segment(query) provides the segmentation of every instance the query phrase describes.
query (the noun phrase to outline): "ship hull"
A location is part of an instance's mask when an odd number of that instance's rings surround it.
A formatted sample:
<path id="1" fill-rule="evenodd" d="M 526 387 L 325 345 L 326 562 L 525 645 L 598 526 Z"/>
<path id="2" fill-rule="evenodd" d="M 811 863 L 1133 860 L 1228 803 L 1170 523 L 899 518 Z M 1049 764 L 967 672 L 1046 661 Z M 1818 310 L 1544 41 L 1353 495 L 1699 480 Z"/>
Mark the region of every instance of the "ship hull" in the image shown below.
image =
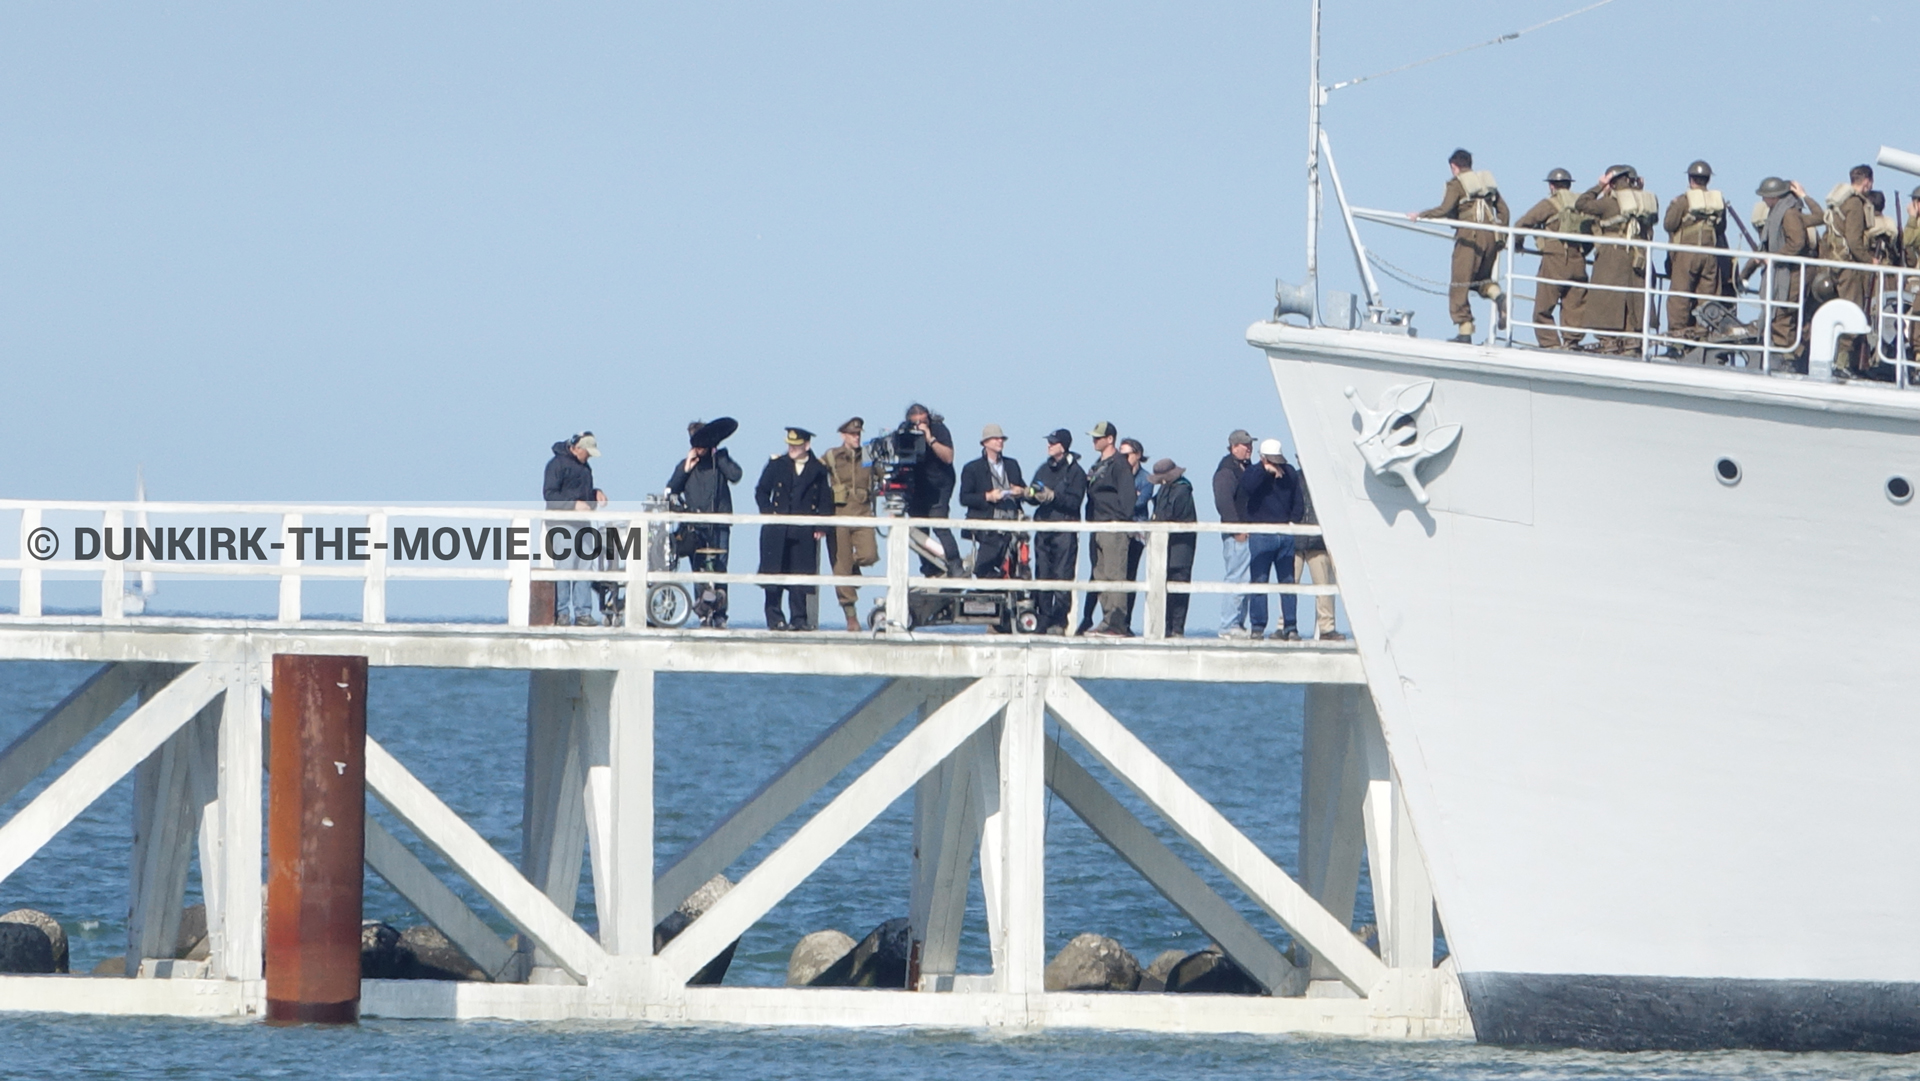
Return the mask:
<path id="1" fill-rule="evenodd" d="M 1478 1037 L 1493 1043 L 1612 1047 L 1920 1050 L 1920 863 L 1911 854 L 1920 820 L 1920 720 L 1909 662 L 1920 598 L 1920 507 L 1888 498 L 1889 477 L 1920 481 L 1920 406 L 1893 390 L 1816 384 L 1719 372 L 1259 323 L 1249 340 L 1265 349 L 1340 577 L 1344 601 L 1422 847 Z M 1458 441 L 1417 470 L 1429 504 L 1395 478 L 1375 476 L 1355 444 L 1366 403 L 1430 380 L 1420 430 L 1459 425 Z"/>

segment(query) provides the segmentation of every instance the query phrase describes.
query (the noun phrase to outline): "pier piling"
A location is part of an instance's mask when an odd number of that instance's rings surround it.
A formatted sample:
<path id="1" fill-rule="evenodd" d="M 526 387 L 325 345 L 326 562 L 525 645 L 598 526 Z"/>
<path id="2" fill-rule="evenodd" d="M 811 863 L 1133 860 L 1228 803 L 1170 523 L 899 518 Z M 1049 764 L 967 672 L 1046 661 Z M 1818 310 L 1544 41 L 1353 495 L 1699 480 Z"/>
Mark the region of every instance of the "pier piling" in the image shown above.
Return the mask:
<path id="1" fill-rule="evenodd" d="M 278 654 L 273 656 L 266 940 L 266 1018 L 269 1023 L 352 1023 L 358 1020 L 364 847 L 367 658 Z"/>

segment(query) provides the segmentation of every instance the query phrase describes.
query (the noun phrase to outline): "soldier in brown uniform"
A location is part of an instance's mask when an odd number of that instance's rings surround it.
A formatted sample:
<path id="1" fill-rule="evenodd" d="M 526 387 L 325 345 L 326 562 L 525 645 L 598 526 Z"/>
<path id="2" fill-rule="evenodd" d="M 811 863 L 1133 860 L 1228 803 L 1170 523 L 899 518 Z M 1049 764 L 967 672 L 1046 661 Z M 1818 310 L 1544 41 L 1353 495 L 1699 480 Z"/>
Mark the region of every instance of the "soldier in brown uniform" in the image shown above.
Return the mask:
<path id="1" fill-rule="evenodd" d="M 1585 325 L 1600 335 L 1598 347 L 1602 352 L 1624 354 L 1640 352 L 1637 342 L 1644 323 L 1645 303 L 1646 249 L 1596 241 L 1590 284 L 1622 288 L 1588 290 L 1583 306 Z M 1599 182 L 1576 200 L 1576 210 L 1593 216 L 1595 236 L 1646 239 L 1657 213 L 1657 200 L 1637 187 L 1638 173 L 1629 165 L 1616 165 L 1605 171 Z"/>
<path id="2" fill-rule="evenodd" d="M 863 419 L 855 416 L 838 428 L 843 444 L 826 452 L 821 459 L 829 473 L 835 516 L 872 517 L 874 512 L 873 499 L 877 480 L 872 466 L 865 461 L 862 449 Z M 832 574 L 836 576 L 859 575 L 861 569 L 878 563 L 876 531 L 873 527 L 834 527 L 827 533 L 826 540 Z M 838 586 L 836 595 L 846 617 L 848 631 L 858 632 L 861 628 L 857 610 L 858 587 Z"/>
<path id="3" fill-rule="evenodd" d="M 1708 163 L 1700 159 L 1688 166 L 1688 189 L 1668 205 L 1663 225 L 1672 243 L 1721 249 L 1728 248 L 1726 233 L 1727 204 L 1723 193 L 1707 187 L 1713 173 Z M 1672 252 L 1668 258 L 1670 292 L 1667 308 L 1667 326 L 1670 337 L 1694 340 L 1704 339 L 1706 327 L 1694 325 L 1694 311 L 1701 298 L 1725 295 L 1728 283 L 1723 272 L 1723 256 L 1691 252 Z"/>
<path id="4" fill-rule="evenodd" d="M 1494 264 L 1503 245 L 1500 235 L 1482 230 L 1458 229 L 1452 257 L 1449 295 L 1450 315 L 1456 325 L 1456 342 L 1470 342 L 1475 329 L 1469 297 L 1475 291 L 1495 305 L 1496 327 L 1505 326 L 1505 304 L 1500 287 L 1493 281 Z M 1509 212 L 1490 173 L 1474 170 L 1471 153 L 1459 148 L 1448 159 L 1452 175 L 1443 192 L 1442 204 L 1432 209 L 1408 215 L 1409 219 L 1435 218 L 1508 225 Z"/>
<path id="5" fill-rule="evenodd" d="M 1836 188 L 1828 197 L 1827 228 L 1824 243 L 1823 257 L 1830 260 L 1864 264 L 1872 262 L 1867 233 L 1874 220 L 1874 214 L 1866 194 L 1872 189 L 1873 173 L 1871 167 L 1863 164 L 1851 168 L 1849 183 Z M 1872 310 L 1869 299 L 1874 279 L 1873 271 L 1861 269 L 1837 271 L 1834 283 L 1837 296 L 1855 303 L 1872 319 Z M 1872 337 L 1864 335 L 1842 337 L 1836 355 L 1836 370 L 1853 377 L 1867 370 Z"/>
<path id="6" fill-rule="evenodd" d="M 1911 317 L 1907 323 L 1907 352 L 1909 359 L 1920 354 L 1920 349 L 1916 349 L 1916 341 L 1920 341 L 1920 268 L 1920 241 L 1920 189 L 1911 194 L 1907 212 L 1907 219 L 1901 234 L 1902 265 L 1906 268 L 1901 291 Z"/>
<path id="7" fill-rule="evenodd" d="M 1801 266 L 1792 259 L 1816 257 L 1817 249 L 1814 230 L 1824 221 L 1821 212 L 1810 208 L 1805 191 L 1798 183 L 1768 176 L 1756 190 L 1764 205 L 1765 215 L 1755 214 L 1763 250 L 1785 258 L 1775 259 L 1770 294 L 1771 343 L 1774 347 L 1789 350 L 1788 362 L 1803 360 L 1806 345 L 1798 338 L 1802 319 Z M 1764 263 L 1756 258 L 1745 265 L 1740 276 L 1745 280 L 1761 270 Z"/>
<path id="8" fill-rule="evenodd" d="M 1587 282 L 1586 256 L 1592 245 L 1575 240 L 1564 240 L 1535 237 L 1541 256 L 1535 286 L 1532 321 L 1539 346 L 1551 349 L 1575 346 L 1584 336 L 1580 314 L 1586 291 L 1568 283 Z M 1571 191 L 1572 176 L 1567 170 L 1555 168 L 1548 175 L 1549 194 L 1514 223 L 1520 228 L 1559 232 L 1578 236 L 1589 230 L 1592 219 L 1574 209 L 1577 198 Z M 1558 307 L 1563 330 L 1555 329 L 1554 316 Z"/>

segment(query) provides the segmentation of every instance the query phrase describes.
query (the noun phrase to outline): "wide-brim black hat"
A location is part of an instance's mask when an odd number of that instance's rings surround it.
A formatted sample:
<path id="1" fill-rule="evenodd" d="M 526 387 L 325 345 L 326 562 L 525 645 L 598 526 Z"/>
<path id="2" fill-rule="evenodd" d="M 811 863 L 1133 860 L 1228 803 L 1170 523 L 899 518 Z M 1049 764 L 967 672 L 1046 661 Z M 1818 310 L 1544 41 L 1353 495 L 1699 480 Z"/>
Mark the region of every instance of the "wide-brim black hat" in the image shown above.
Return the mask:
<path id="1" fill-rule="evenodd" d="M 712 450 L 737 431 L 738 423 L 733 417 L 721 417 L 704 424 L 690 434 L 690 447 Z"/>

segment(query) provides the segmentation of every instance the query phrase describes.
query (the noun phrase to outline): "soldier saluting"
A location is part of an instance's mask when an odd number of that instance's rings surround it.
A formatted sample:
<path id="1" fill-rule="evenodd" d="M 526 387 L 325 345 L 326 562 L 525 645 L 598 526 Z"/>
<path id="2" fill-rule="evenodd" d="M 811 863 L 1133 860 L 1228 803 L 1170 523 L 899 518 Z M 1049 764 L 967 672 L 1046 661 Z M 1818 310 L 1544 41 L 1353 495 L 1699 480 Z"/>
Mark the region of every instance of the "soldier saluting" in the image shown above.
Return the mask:
<path id="1" fill-rule="evenodd" d="M 1710 165 L 1703 160 L 1695 160 L 1687 169 L 1688 189 L 1669 204 L 1662 223 L 1671 241 L 1676 244 L 1723 249 L 1728 247 L 1726 235 L 1727 202 L 1722 192 L 1707 188 L 1713 174 Z M 1727 257 L 1695 252 L 1674 252 L 1669 254 L 1668 269 L 1670 288 L 1667 317 L 1668 332 L 1671 337 L 1698 340 L 1705 338 L 1705 328 L 1694 324 L 1694 313 L 1701 296 L 1721 296 L 1730 293 Z"/>
<path id="2" fill-rule="evenodd" d="M 1449 289 L 1450 316 L 1456 324 L 1455 342 L 1470 342 L 1475 330 L 1469 296 L 1474 291 L 1494 304 L 1497 328 L 1505 325 L 1505 306 L 1501 289 L 1493 280 L 1493 268 L 1502 245 L 1498 233 L 1464 228 L 1456 230 Z M 1474 223 L 1508 225 L 1509 212 L 1490 172 L 1474 171 L 1472 154 L 1457 148 L 1449 158 L 1451 177 L 1445 186 L 1440 206 L 1408 215 L 1409 219 L 1448 219 Z"/>
<path id="3" fill-rule="evenodd" d="M 1589 289 L 1584 306 L 1585 324 L 1600 335 L 1598 346 L 1601 352 L 1620 354 L 1638 351 L 1628 333 L 1638 335 L 1645 316 L 1646 249 L 1598 241 L 1594 250 L 1591 285 L 1616 287 Z M 1610 167 L 1595 186 L 1579 197 L 1575 205 L 1580 213 L 1593 215 L 1595 236 L 1645 240 L 1659 211 L 1656 198 L 1637 188 L 1638 174 L 1630 164 Z"/>
<path id="4" fill-rule="evenodd" d="M 771 456 L 756 486 L 755 495 L 759 512 L 772 515 L 831 516 L 834 510 L 830 471 L 810 451 L 811 432 L 796 427 L 786 429 L 787 452 Z M 819 543 L 825 536 L 825 528 L 813 526 L 766 525 L 761 528 L 759 574 L 817 574 Z M 766 623 L 771 630 L 810 630 L 809 598 L 816 592 L 812 586 L 764 586 Z M 788 614 L 783 617 L 780 606 L 783 592 L 787 599 Z"/>
<path id="5" fill-rule="evenodd" d="M 1592 246 L 1577 239 L 1541 238 L 1536 240 L 1541 253 L 1532 319 L 1540 347 L 1554 349 L 1576 345 L 1585 335 L 1579 328 L 1586 291 L 1568 283 L 1586 283 L 1587 275 L 1586 255 Z M 1571 192 L 1572 175 L 1564 168 L 1555 168 L 1547 175 L 1548 194 L 1515 223 L 1518 228 L 1551 231 L 1578 237 L 1590 231 L 1592 218 L 1576 210 L 1577 197 Z M 1554 329 L 1556 307 L 1563 331 Z"/>

